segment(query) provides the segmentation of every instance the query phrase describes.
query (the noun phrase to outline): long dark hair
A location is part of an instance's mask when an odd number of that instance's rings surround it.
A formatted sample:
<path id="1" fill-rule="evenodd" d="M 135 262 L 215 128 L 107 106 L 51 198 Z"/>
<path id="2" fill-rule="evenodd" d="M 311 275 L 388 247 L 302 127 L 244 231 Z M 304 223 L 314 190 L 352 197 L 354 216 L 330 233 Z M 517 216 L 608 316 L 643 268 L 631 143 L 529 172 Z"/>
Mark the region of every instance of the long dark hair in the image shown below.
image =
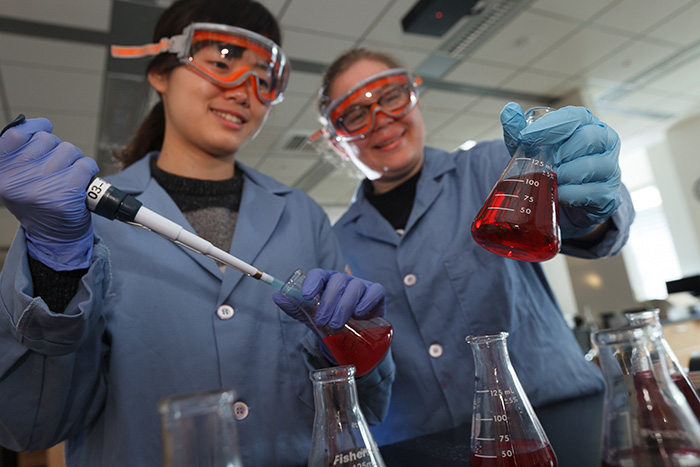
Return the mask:
<path id="1" fill-rule="evenodd" d="M 207 22 L 223 24 L 244 28 L 262 35 L 281 45 L 281 34 L 279 25 L 273 15 L 261 4 L 253 0 L 178 0 L 161 15 L 154 29 L 153 38 L 154 43 L 165 37 L 171 37 L 182 32 L 185 27 L 193 22 Z M 114 155 L 122 169 L 143 158 L 150 151 L 159 150 L 162 146 L 165 128 L 165 117 L 162 99 L 151 110 L 141 123 L 134 138 L 119 152 Z M 173 53 L 163 53 L 154 57 L 148 65 L 147 71 L 156 70 L 165 75 L 181 64 Z"/>

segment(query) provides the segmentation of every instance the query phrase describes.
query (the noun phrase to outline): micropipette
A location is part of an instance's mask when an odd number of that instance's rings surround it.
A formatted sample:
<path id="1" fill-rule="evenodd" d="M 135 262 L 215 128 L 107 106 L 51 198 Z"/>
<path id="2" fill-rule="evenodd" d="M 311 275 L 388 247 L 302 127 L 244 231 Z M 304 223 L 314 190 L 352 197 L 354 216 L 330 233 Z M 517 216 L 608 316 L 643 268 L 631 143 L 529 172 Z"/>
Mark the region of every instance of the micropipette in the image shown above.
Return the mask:
<path id="1" fill-rule="evenodd" d="M 125 193 L 99 177 L 93 177 L 86 190 L 87 195 L 86 200 L 87 208 L 96 214 L 112 220 L 116 219 L 126 223 L 152 231 L 171 241 L 198 253 L 212 258 L 253 278 L 259 280 L 279 290 L 284 286 L 283 282 L 228 253 L 216 247 L 206 240 L 186 230 L 178 224 L 158 214 L 143 206 L 139 200 Z"/>
<path id="2" fill-rule="evenodd" d="M 116 219 L 132 225 L 152 231 L 176 243 L 200 254 L 210 257 L 247 275 L 263 282 L 279 290 L 284 286 L 283 282 L 228 253 L 214 246 L 209 242 L 198 236 L 186 230 L 181 226 L 158 214 L 142 206 L 141 202 L 98 177 L 93 177 L 86 190 L 87 195 L 86 200 L 87 208 L 94 213 L 112 220 Z M 26 117 L 20 113 L 16 118 L 0 131 L 0 137 L 7 130 L 24 122 Z"/>

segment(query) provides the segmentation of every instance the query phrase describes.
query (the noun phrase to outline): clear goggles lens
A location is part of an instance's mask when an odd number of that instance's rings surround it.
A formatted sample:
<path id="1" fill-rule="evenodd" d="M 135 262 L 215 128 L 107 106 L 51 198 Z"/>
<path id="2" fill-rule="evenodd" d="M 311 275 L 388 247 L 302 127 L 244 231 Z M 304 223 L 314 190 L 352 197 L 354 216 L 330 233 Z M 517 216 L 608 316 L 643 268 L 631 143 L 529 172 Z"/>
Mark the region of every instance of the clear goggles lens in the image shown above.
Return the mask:
<path id="1" fill-rule="evenodd" d="M 380 111 L 391 117 L 398 118 L 408 113 L 417 103 L 417 95 L 416 86 L 420 80 L 414 80 L 405 69 L 391 69 L 373 76 L 360 82 L 327 106 L 323 112 L 331 135 L 338 139 L 345 140 L 352 140 L 362 138 L 373 129 L 376 114 Z"/>
<path id="2" fill-rule="evenodd" d="M 141 46 L 112 46 L 112 55 L 121 58 L 135 58 L 162 53 L 176 53 L 179 60 L 204 77 L 217 84 L 228 87 L 235 87 L 249 80 L 259 99 L 266 104 L 275 104 L 282 101 L 290 70 L 289 63 L 282 49 L 272 41 L 256 33 L 240 28 L 212 23 L 194 23 L 185 28 L 182 35 L 162 39 L 158 44 L 149 44 Z"/>

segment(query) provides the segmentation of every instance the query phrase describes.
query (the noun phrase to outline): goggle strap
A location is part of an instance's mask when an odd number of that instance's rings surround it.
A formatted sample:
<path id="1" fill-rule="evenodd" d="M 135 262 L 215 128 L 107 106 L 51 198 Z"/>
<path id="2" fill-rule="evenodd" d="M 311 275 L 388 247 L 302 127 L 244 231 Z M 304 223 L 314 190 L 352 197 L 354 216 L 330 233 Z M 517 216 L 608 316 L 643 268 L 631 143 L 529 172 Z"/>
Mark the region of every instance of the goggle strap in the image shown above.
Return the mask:
<path id="1" fill-rule="evenodd" d="M 185 39 L 185 35 L 177 35 L 170 38 L 163 38 L 157 43 L 146 44 L 138 46 L 125 46 L 111 45 L 111 56 L 117 58 L 140 58 L 148 56 L 154 56 L 166 52 L 178 53 L 182 51 Z"/>

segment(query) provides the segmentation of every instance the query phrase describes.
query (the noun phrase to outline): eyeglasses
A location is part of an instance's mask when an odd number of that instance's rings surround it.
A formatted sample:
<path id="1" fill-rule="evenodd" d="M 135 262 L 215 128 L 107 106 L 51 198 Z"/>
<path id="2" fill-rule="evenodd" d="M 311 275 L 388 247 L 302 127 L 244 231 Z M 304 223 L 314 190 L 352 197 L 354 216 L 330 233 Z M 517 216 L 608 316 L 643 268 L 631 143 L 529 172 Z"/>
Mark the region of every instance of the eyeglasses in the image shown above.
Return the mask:
<path id="1" fill-rule="evenodd" d="M 417 104 L 417 89 L 420 79 L 413 79 L 405 69 L 395 68 L 374 75 L 358 83 L 339 97 L 320 110 L 326 121 L 326 130 L 330 136 L 338 140 L 349 141 L 364 138 L 373 128 L 376 115 L 380 111 L 389 116 L 397 118 L 406 114 Z"/>
<path id="2" fill-rule="evenodd" d="M 137 58 L 165 53 L 175 53 L 181 62 L 205 78 L 221 86 L 235 87 L 249 79 L 255 93 L 263 104 L 276 104 L 282 101 L 290 70 L 290 65 L 282 49 L 270 39 L 246 29 L 214 23 L 192 23 L 184 29 L 182 34 L 162 39 L 156 44 L 149 44 L 138 46 L 112 46 L 111 50 L 112 56 L 119 58 Z"/>

